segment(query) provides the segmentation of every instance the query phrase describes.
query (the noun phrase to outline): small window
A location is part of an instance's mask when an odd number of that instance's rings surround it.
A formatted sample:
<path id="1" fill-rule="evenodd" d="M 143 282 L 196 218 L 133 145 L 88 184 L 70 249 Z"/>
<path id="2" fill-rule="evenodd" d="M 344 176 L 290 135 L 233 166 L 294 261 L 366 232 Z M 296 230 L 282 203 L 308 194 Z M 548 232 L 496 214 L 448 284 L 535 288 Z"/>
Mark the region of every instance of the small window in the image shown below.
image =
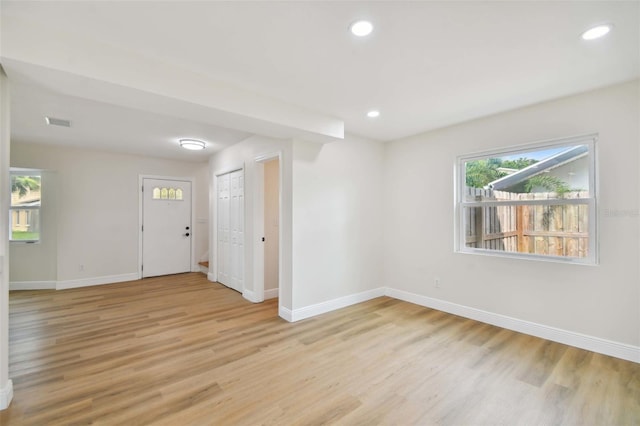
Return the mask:
<path id="1" fill-rule="evenodd" d="M 11 191 L 10 214 L 11 219 L 10 228 L 10 241 L 35 242 L 40 241 L 40 215 L 42 191 L 42 178 L 40 172 L 25 171 L 11 171 Z"/>
<path id="2" fill-rule="evenodd" d="M 168 200 L 183 201 L 183 193 L 182 189 L 178 188 L 164 188 L 154 187 L 152 194 L 152 200 Z"/>
<path id="3" fill-rule="evenodd" d="M 597 263 L 596 223 L 595 164 L 595 136 L 559 140 L 551 143 L 530 145 L 525 148 L 501 150 L 475 155 L 459 157 L 457 166 L 459 179 L 457 190 L 457 251 L 470 253 L 569 261 L 581 263 Z"/>

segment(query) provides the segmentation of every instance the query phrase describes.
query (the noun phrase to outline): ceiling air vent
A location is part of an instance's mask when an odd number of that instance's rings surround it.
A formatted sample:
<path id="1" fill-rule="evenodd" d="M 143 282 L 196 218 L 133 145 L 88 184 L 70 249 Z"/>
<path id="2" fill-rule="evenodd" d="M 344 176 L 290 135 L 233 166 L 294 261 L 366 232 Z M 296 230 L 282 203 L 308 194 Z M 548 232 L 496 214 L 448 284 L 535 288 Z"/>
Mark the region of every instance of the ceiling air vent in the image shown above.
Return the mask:
<path id="1" fill-rule="evenodd" d="M 70 121 L 68 120 L 50 117 L 45 117 L 46 123 L 49 125 L 59 126 L 66 127 L 70 127 L 71 125 Z"/>

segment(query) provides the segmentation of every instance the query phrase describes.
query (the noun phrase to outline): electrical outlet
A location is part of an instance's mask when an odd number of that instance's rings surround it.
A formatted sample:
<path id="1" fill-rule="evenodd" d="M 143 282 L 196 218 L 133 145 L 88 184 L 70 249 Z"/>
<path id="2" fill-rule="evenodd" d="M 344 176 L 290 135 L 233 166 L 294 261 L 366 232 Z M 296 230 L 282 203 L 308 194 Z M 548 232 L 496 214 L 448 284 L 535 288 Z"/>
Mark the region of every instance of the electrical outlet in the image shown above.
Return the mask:
<path id="1" fill-rule="evenodd" d="M 85 265 L 81 264 L 79 266 L 79 272 L 84 272 L 84 266 Z"/>
<path id="2" fill-rule="evenodd" d="M 434 284 L 435 288 L 441 288 L 440 278 L 439 280 L 439 278 L 434 278 Z"/>

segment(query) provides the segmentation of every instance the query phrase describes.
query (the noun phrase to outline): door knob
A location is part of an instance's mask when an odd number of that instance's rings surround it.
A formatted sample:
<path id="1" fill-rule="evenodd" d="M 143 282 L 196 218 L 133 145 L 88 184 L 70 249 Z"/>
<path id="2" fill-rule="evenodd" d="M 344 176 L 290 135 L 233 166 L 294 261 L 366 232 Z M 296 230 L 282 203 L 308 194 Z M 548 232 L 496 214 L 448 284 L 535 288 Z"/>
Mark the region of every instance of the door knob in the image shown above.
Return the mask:
<path id="1" fill-rule="evenodd" d="M 187 233 L 185 234 L 183 235 L 187 237 L 191 234 Z"/>
<path id="2" fill-rule="evenodd" d="M 188 226 L 187 225 L 185 229 L 188 230 L 191 228 Z"/>

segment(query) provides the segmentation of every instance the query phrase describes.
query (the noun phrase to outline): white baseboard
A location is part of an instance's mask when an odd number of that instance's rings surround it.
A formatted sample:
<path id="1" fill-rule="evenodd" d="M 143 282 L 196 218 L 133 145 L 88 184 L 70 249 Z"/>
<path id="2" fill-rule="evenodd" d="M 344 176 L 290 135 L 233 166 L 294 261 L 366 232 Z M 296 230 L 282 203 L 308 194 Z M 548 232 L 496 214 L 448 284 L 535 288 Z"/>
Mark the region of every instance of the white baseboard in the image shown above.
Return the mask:
<path id="1" fill-rule="evenodd" d="M 139 279 L 138 273 L 132 273 L 128 274 L 124 274 L 108 276 L 96 277 L 91 278 L 74 280 L 58 281 L 56 285 L 57 290 L 69 289 L 82 287 L 99 285 L 130 281 L 134 281 Z"/>
<path id="2" fill-rule="evenodd" d="M 215 275 L 211 272 L 208 272 L 207 275 L 207 279 L 212 282 L 217 282 Z"/>
<path id="3" fill-rule="evenodd" d="M 0 410 L 3 410 L 9 407 L 9 403 L 10 404 L 13 397 L 13 388 L 12 381 L 8 380 L 5 386 L 0 389 Z"/>
<path id="4" fill-rule="evenodd" d="M 279 316 L 289 322 L 293 322 L 293 314 L 291 310 L 282 306 L 279 306 Z"/>
<path id="5" fill-rule="evenodd" d="M 9 282 L 9 290 L 56 290 L 56 281 L 22 281 L 20 282 Z"/>
<path id="6" fill-rule="evenodd" d="M 257 293 L 250 290 L 244 289 L 242 293 L 243 297 L 247 300 L 253 303 L 258 303 L 262 302 L 267 299 L 276 298 L 278 297 L 278 289 L 272 289 L 264 291 L 264 298 L 260 299 L 257 295 Z"/>
<path id="7" fill-rule="evenodd" d="M 294 309 L 292 313 L 292 321 L 297 321 L 332 311 L 369 300 L 378 297 L 385 296 L 385 288 L 379 288 L 355 294 L 346 296 L 298 309 Z"/>
<path id="8" fill-rule="evenodd" d="M 250 290 L 244 289 L 242 293 L 242 296 L 247 300 L 253 303 L 258 303 L 263 301 L 259 300 L 255 292 L 254 292 Z"/>
<path id="9" fill-rule="evenodd" d="M 264 298 L 265 300 L 279 297 L 279 289 L 277 288 L 273 289 L 268 289 L 264 290 Z"/>
<path id="10" fill-rule="evenodd" d="M 526 334 L 603 354 L 635 362 L 640 364 L 640 347 L 611 341 L 604 339 L 552 327 L 482 310 L 404 291 L 390 288 L 385 289 L 385 295 L 401 300 L 468 318 Z"/>

